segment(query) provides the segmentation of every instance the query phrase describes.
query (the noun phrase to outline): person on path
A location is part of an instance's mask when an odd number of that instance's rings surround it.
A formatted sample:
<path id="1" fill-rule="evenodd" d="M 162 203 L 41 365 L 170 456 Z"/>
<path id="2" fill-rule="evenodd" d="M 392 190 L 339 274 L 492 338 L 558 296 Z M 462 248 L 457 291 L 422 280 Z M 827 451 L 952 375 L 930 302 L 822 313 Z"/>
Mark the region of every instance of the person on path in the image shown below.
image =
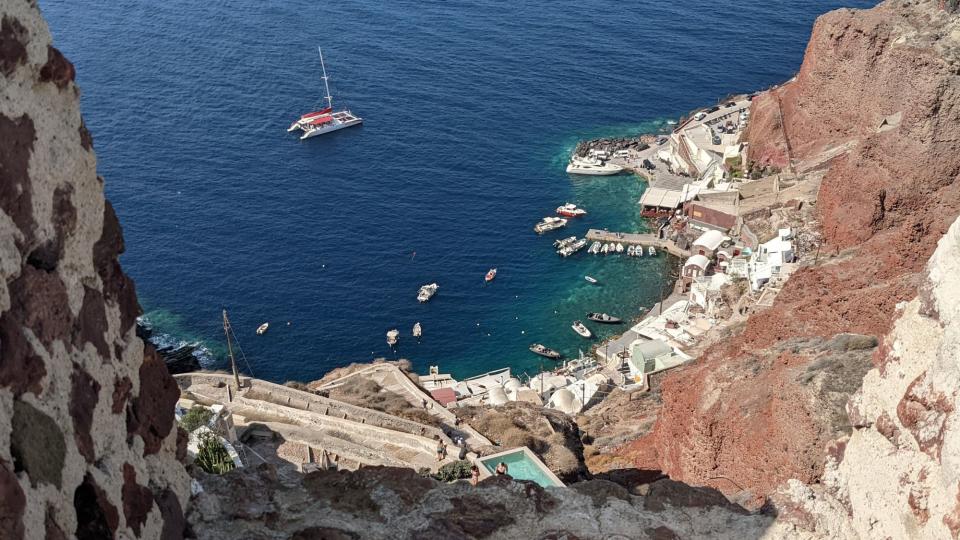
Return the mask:
<path id="1" fill-rule="evenodd" d="M 467 447 L 465 442 L 462 437 L 458 439 L 459 452 L 458 455 L 458 459 L 462 461 L 466 459 L 467 451 Z"/>
<path id="2" fill-rule="evenodd" d="M 438 439 L 437 454 L 437 461 L 439 462 L 443 460 L 446 450 L 443 441 Z"/>
<path id="3" fill-rule="evenodd" d="M 479 468 L 474 464 L 471 468 L 471 475 L 470 482 L 472 486 L 477 486 L 480 477 Z"/>

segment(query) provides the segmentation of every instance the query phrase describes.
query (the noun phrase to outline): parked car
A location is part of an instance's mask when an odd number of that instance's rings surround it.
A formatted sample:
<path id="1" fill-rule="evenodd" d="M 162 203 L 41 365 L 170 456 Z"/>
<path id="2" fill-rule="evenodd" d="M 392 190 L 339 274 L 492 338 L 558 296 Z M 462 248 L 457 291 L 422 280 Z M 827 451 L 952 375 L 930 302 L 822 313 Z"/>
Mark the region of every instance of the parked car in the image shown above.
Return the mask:
<path id="1" fill-rule="evenodd" d="M 714 135 L 712 141 L 713 144 L 716 145 L 720 145 L 721 143 L 721 139 L 719 135 Z"/>
<path id="2" fill-rule="evenodd" d="M 700 111 L 694 117 L 695 120 L 699 121 L 703 120 L 706 116 L 706 112 Z"/>
<path id="3" fill-rule="evenodd" d="M 668 140 L 668 138 L 666 137 L 660 136 L 662 137 L 658 137 L 656 143 L 658 144 L 656 145 L 661 145 L 665 144 Z"/>
<path id="4" fill-rule="evenodd" d="M 707 110 L 707 113 L 712 113 L 717 111 L 721 108 L 718 106 L 714 106 Z"/>
<path id="5" fill-rule="evenodd" d="M 736 105 L 736 103 L 732 101 L 731 102 L 727 102 L 725 105 L 725 107 L 729 108 L 737 106 Z"/>

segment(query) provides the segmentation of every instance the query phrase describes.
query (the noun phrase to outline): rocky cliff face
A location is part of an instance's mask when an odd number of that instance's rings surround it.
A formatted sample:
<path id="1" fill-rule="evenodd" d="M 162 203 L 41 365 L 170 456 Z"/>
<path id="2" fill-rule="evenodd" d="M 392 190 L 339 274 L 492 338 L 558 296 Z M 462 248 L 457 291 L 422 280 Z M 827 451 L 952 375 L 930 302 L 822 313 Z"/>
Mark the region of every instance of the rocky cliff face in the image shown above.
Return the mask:
<path id="1" fill-rule="evenodd" d="M 132 282 L 122 271 L 117 260 L 123 249 L 122 232 L 112 209 L 104 199 L 102 180 L 97 177 L 91 137 L 82 123 L 73 67 L 52 44 L 49 32 L 33 1 L 0 1 L 0 538 L 39 538 L 182 537 L 185 526 L 183 514 L 190 481 L 177 457 L 178 442 L 171 411 L 179 392 L 161 361 L 135 335 L 134 322 L 139 310 Z"/>
<path id="2" fill-rule="evenodd" d="M 859 388 L 864 373 L 893 346 L 888 337 L 875 352 L 875 341 L 889 332 L 898 312 L 896 306 L 917 296 L 924 266 L 960 208 L 960 17 L 933 0 L 917 2 L 889 0 L 868 11 L 841 10 L 824 15 L 816 22 L 801 70 L 795 80 L 755 100 L 748 137 L 751 160 L 824 173 L 817 209 L 824 240 L 818 264 L 798 270 L 784 288 L 772 308 L 752 316 L 741 334 L 707 351 L 697 364 L 668 376 L 663 385 L 663 408 L 653 435 L 624 450 L 630 455 L 648 456 L 641 466 L 662 469 L 673 478 L 714 487 L 757 504 L 789 478 L 812 484 L 824 476 L 824 453 L 831 440 L 852 430 L 844 409 L 848 397 Z"/>

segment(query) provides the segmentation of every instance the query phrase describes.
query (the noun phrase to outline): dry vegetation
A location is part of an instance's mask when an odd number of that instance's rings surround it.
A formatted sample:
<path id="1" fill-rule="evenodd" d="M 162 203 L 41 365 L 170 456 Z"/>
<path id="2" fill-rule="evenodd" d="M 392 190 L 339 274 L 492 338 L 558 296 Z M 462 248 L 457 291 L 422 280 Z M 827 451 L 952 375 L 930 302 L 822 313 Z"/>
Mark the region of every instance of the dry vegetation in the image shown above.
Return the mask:
<path id="1" fill-rule="evenodd" d="M 443 427 L 439 419 L 421 408 L 412 404 L 402 396 L 383 388 L 376 382 L 360 375 L 349 379 L 339 386 L 323 392 L 328 397 L 355 405 L 372 409 L 431 426 Z"/>

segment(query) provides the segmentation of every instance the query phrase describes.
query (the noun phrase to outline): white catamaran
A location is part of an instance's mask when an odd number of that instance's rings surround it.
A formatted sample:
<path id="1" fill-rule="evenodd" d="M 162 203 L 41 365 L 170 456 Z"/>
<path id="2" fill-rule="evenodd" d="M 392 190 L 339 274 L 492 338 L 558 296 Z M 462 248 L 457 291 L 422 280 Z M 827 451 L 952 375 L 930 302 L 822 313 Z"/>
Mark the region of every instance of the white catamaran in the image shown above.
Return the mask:
<path id="1" fill-rule="evenodd" d="M 326 93 L 325 98 L 327 106 L 323 109 L 303 115 L 288 128 L 288 132 L 299 130 L 303 132 L 301 140 L 352 126 L 361 124 L 363 120 L 348 110 L 344 110 L 333 112 L 332 99 L 329 88 L 322 51 L 319 47 L 322 75 Z"/>

